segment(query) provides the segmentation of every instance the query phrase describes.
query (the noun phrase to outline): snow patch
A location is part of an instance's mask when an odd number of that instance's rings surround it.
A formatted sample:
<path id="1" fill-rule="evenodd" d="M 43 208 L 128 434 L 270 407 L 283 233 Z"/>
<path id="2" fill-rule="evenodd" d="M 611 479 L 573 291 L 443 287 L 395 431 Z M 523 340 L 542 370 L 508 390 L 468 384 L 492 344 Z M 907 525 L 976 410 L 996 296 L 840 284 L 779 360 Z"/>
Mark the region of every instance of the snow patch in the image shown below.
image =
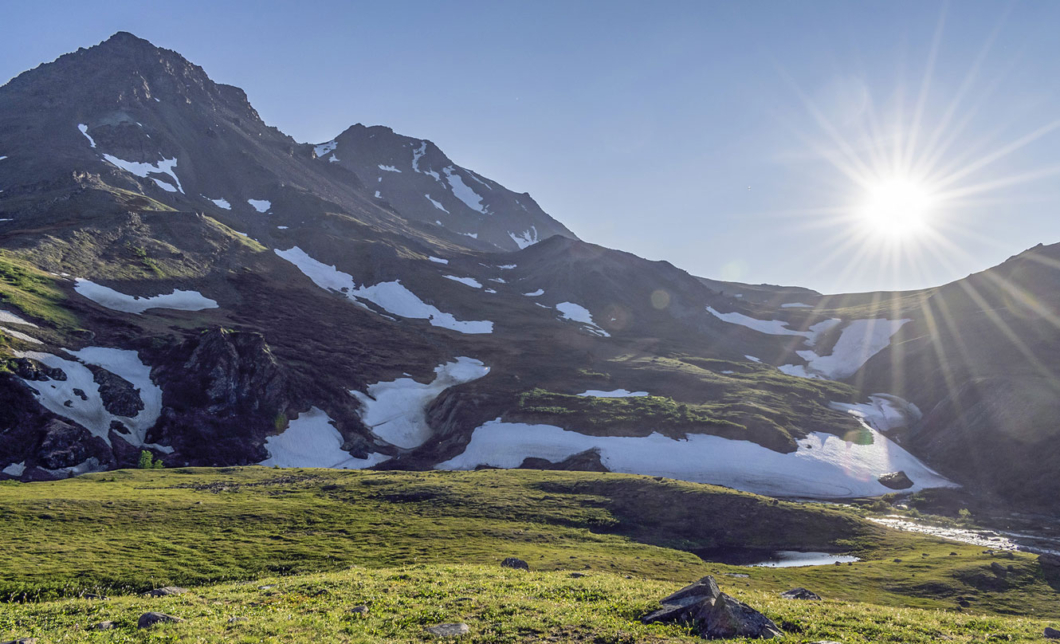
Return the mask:
<path id="1" fill-rule="evenodd" d="M 436 257 L 432 256 L 429 256 L 429 261 L 436 263 L 445 265 L 449 264 L 449 260 Z"/>
<path id="2" fill-rule="evenodd" d="M 10 336 L 29 343 L 39 345 L 43 344 L 43 342 L 33 337 L 19 331 L 13 330 L 3 326 L 0 326 L 0 331 Z"/>
<path id="3" fill-rule="evenodd" d="M 889 394 L 875 394 L 869 396 L 869 403 L 844 403 L 832 402 L 829 407 L 841 411 L 845 411 L 872 428 L 884 432 L 894 429 L 908 427 L 922 418 L 922 413 L 916 405 L 896 396 Z"/>
<path id="4" fill-rule="evenodd" d="M 756 363 L 761 363 L 761 361 L 759 358 L 749 355 L 745 355 L 744 357 L 749 360 Z"/>
<path id="5" fill-rule="evenodd" d="M 267 200 L 262 200 L 248 199 L 247 203 L 253 207 L 257 212 L 262 213 L 266 213 L 271 207 L 271 201 Z"/>
<path id="6" fill-rule="evenodd" d="M 88 129 L 87 125 L 83 124 L 78 124 L 78 130 L 87 138 L 90 143 L 90 147 L 94 149 L 96 148 L 96 144 L 94 140 L 88 133 Z"/>
<path id="7" fill-rule="evenodd" d="M 278 230 L 286 230 L 290 228 L 288 226 L 280 225 L 277 226 L 277 227 Z"/>
<path id="8" fill-rule="evenodd" d="M 455 196 L 473 210 L 485 214 L 485 211 L 482 205 L 482 197 L 464 183 L 460 175 L 454 173 L 454 166 L 449 166 L 443 169 L 443 170 L 452 191 Z"/>
<path id="9" fill-rule="evenodd" d="M 486 288 L 484 292 L 488 294 L 495 294 L 498 292 L 495 290 L 490 288 Z"/>
<path id="10" fill-rule="evenodd" d="M 564 319 L 570 320 L 584 325 L 588 331 L 596 335 L 604 337 L 610 337 L 610 334 L 595 324 L 591 314 L 585 307 L 571 302 L 563 302 L 554 306 L 561 314 Z"/>
<path id="11" fill-rule="evenodd" d="M 510 264 L 506 265 L 501 265 L 497 267 L 498 269 L 505 270 L 509 270 L 517 268 L 517 264 Z"/>
<path id="12" fill-rule="evenodd" d="M 448 214 L 449 212 L 441 203 L 431 198 L 429 194 L 425 194 L 426 199 L 431 202 L 432 205 L 437 209 L 447 213 Z"/>
<path id="13" fill-rule="evenodd" d="M 481 283 L 474 279 L 469 277 L 459 277 L 451 275 L 445 275 L 444 277 L 451 280 L 456 281 L 476 289 L 482 288 Z"/>
<path id="14" fill-rule="evenodd" d="M 380 164 L 378 167 L 381 170 L 392 172 L 400 173 L 402 171 L 393 166 Z M 381 181 L 381 176 L 380 179 Z"/>
<path id="15" fill-rule="evenodd" d="M 152 178 L 156 185 L 165 191 L 173 193 L 177 192 L 177 188 L 173 186 L 168 183 L 156 178 Z"/>
<path id="16" fill-rule="evenodd" d="M 147 179 L 149 174 L 162 174 L 170 176 L 176 184 L 176 190 L 183 194 L 184 192 L 180 182 L 174 170 L 178 162 L 176 158 L 163 159 L 155 164 L 127 161 L 118 158 L 108 154 L 103 154 L 103 158 L 109 163 L 138 177 Z M 156 179 L 156 183 L 162 184 Z"/>
<path id="17" fill-rule="evenodd" d="M 784 365 L 779 369 L 784 373 L 801 377 L 839 380 L 853 375 L 872 357 L 890 345 L 890 339 L 910 319 L 890 320 L 882 319 L 853 320 L 843 330 L 830 355 L 820 356 L 814 351 L 796 351 L 797 355 L 807 361 L 807 365 Z"/>
<path id="18" fill-rule="evenodd" d="M 408 449 L 418 447 L 428 440 L 432 433 L 426 418 L 426 408 L 441 392 L 450 387 L 478 379 L 488 374 L 490 370 L 481 361 L 466 357 L 458 357 L 454 361 L 435 367 L 435 379 L 429 384 L 420 383 L 407 377 L 388 382 L 381 382 L 367 386 L 367 394 L 354 390 L 349 391 L 362 405 L 359 415 L 364 424 L 371 429 L 376 436 L 395 446 Z"/>
<path id="19" fill-rule="evenodd" d="M 531 226 L 531 228 L 519 235 L 509 232 L 508 234 L 521 250 L 539 242 L 538 235 L 536 230 L 536 226 Z"/>
<path id="20" fill-rule="evenodd" d="M 379 190 L 376 190 L 374 194 L 374 196 L 376 199 L 380 199 L 382 198 L 381 193 Z"/>
<path id="21" fill-rule="evenodd" d="M 126 294 L 81 278 L 76 278 L 74 291 L 108 309 L 130 313 L 138 315 L 149 309 L 159 308 L 189 311 L 195 311 L 218 308 L 218 303 L 214 300 L 205 297 L 197 291 L 186 291 L 175 288 L 172 293 L 143 298 Z"/>
<path id="22" fill-rule="evenodd" d="M 1 473 L 14 477 L 20 477 L 24 473 L 25 469 L 25 461 L 17 464 L 13 463 L 9 465 L 2 470 L 0 470 Z"/>
<path id="23" fill-rule="evenodd" d="M 337 147 L 337 141 L 334 140 L 314 146 L 314 151 L 317 158 L 322 158 L 334 151 Z"/>
<path id="24" fill-rule="evenodd" d="M 259 464 L 265 466 L 346 469 L 363 469 L 387 460 L 388 456 L 374 452 L 365 459 L 360 459 L 341 449 L 345 441 L 340 433 L 333 425 L 332 419 L 323 411 L 313 406 L 309 411 L 302 414 L 295 420 L 290 421 L 288 428 L 281 434 L 268 437 L 264 445 L 270 457 Z"/>
<path id="25" fill-rule="evenodd" d="M 840 319 L 834 318 L 817 323 L 804 332 L 788 328 L 788 322 L 780 320 L 759 320 L 737 312 L 727 313 L 720 313 L 708 305 L 707 310 L 716 317 L 726 322 L 746 327 L 764 334 L 801 336 L 806 338 L 805 342 L 806 346 L 813 346 L 820 335 L 841 323 Z"/>
<path id="26" fill-rule="evenodd" d="M 210 199 L 210 201 L 216 205 L 216 206 L 225 210 L 231 210 L 231 205 L 226 199 L 220 198 L 222 199 Z"/>
<path id="27" fill-rule="evenodd" d="M 489 278 L 489 282 L 490 281 L 502 284 L 506 284 L 505 280 L 501 278 Z"/>
<path id="28" fill-rule="evenodd" d="M 884 473 L 904 471 L 914 483 L 911 491 L 934 487 L 948 487 L 954 485 L 928 468 L 910 454 L 878 432 L 869 428 L 873 443 L 865 445 L 848 442 L 829 434 L 815 432 L 800 440 L 797 452 L 782 454 L 751 442 L 691 433 L 680 441 L 656 433 L 643 437 L 591 436 L 553 426 L 503 422 L 498 418 L 477 428 L 464 452 L 455 458 L 435 465 L 436 470 L 470 470 L 482 465 L 504 468 L 518 468 L 527 457 L 559 462 L 587 450 L 597 450 L 602 463 L 609 471 L 666 477 L 695 482 L 726 486 L 754 493 L 785 497 L 832 498 L 882 495 L 893 491 L 879 483 L 877 478 Z"/>
<path id="29" fill-rule="evenodd" d="M 649 393 L 645 391 L 639 391 L 633 392 L 623 389 L 618 389 L 611 391 L 593 390 L 589 390 L 576 395 L 583 397 L 612 398 L 637 397 L 642 397 L 649 396 Z"/>
<path id="30" fill-rule="evenodd" d="M 319 287 L 341 293 L 356 303 L 358 298 L 364 299 L 399 317 L 428 320 L 431 325 L 445 328 L 467 334 L 483 334 L 492 333 L 493 325 L 492 321 L 459 321 L 451 314 L 442 312 L 434 306 L 427 304 L 397 281 L 379 283 L 372 286 L 357 287 L 352 277 L 348 274 L 337 270 L 335 266 L 327 265 L 314 259 L 296 246 L 284 251 L 273 249 L 277 255 L 296 266 Z"/>
<path id="31" fill-rule="evenodd" d="M 524 296 L 531 297 L 537 297 L 544 294 L 544 290 L 540 288 L 532 292 L 524 293 Z"/>
<path id="32" fill-rule="evenodd" d="M 0 322 L 12 324 L 19 324 L 35 328 L 40 328 L 35 324 L 30 322 L 12 313 L 0 309 Z"/>
<path id="33" fill-rule="evenodd" d="M 471 238 L 476 239 L 478 238 L 478 233 L 459 233 L 462 235 L 467 236 Z"/>
<path id="34" fill-rule="evenodd" d="M 794 302 L 796 303 L 785 303 L 781 305 L 781 308 L 813 308 L 813 305 L 802 303 Z"/>

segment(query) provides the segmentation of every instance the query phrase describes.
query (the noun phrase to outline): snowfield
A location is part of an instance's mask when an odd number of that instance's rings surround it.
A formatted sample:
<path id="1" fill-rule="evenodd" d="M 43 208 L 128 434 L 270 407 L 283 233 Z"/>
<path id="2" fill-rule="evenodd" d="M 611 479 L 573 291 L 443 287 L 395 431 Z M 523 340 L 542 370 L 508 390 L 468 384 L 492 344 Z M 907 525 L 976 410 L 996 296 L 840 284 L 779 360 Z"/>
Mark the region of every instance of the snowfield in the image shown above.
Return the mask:
<path id="1" fill-rule="evenodd" d="M 890 320 L 882 319 L 857 320 L 850 322 L 842 331 L 830 355 L 820 357 L 816 352 L 808 350 L 795 352 L 806 361 L 809 365 L 784 365 L 778 368 L 784 373 L 801 377 L 830 379 L 834 380 L 846 378 L 854 374 L 872 357 L 890 345 L 890 339 L 910 319 Z"/>
<path id="2" fill-rule="evenodd" d="M 856 404 L 832 402 L 830 408 L 847 412 L 872 428 L 884 432 L 894 429 L 909 426 L 922 418 L 922 413 L 916 405 L 896 396 L 889 394 L 874 394 L 869 397 L 869 402 Z"/>
<path id="3" fill-rule="evenodd" d="M 218 308 L 218 303 L 196 291 L 184 291 L 176 288 L 172 293 L 143 298 L 128 295 L 82 278 L 76 278 L 74 288 L 77 293 L 110 310 L 132 313 L 138 315 L 149 309 L 167 309 L 193 311 Z"/>
<path id="4" fill-rule="evenodd" d="M 420 383 L 410 378 L 401 378 L 388 382 L 381 382 L 368 386 L 367 394 L 354 390 L 349 391 L 361 404 L 360 416 L 365 425 L 371 429 L 376 436 L 395 446 L 408 449 L 418 447 L 428 440 L 432 433 L 426 419 L 426 409 L 441 392 L 450 387 L 478 379 L 488 374 L 490 370 L 481 361 L 466 357 L 458 357 L 454 361 L 435 367 L 435 379 L 429 384 Z"/>
<path id="5" fill-rule="evenodd" d="M 177 158 L 165 159 L 165 158 L 153 165 L 146 163 L 126 161 L 108 154 L 103 154 L 104 160 L 140 178 L 147 178 L 151 174 L 164 174 L 172 178 L 176 185 L 175 189 L 183 194 L 184 192 L 174 170 L 177 165 Z M 173 187 L 154 178 L 156 183 L 169 191 L 173 191 Z"/>
<path id="6" fill-rule="evenodd" d="M 531 228 L 518 235 L 510 232 L 508 234 L 518 246 L 520 249 L 524 249 L 538 242 L 538 234 L 536 230 L 536 226 L 531 226 Z"/>
<path id="7" fill-rule="evenodd" d="M 447 166 L 443 171 L 454 195 L 467 206 L 473 210 L 480 213 L 486 214 L 482 204 L 482 197 L 471 188 L 464 183 L 460 175 L 454 173 L 454 166 Z"/>
<path id="8" fill-rule="evenodd" d="M 587 331 L 599 336 L 606 337 L 610 337 L 610 334 L 595 324 L 591 314 L 585 307 L 571 302 L 563 302 L 555 305 L 555 307 L 561 314 L 563 318 L 569 320 L 583 324 Z"/>
<path id="9" fill-rule="evenodd" d="M 613 472 L 661 476 L 694 482 L 721 485 L 750 492 L 775 496 L 807 498 L 840 498 L 883 495 L 894 491 L 877 482 L 880 475 L 901 470 L 914 482 L 913 491 L 934 487 L 949 487 L 954 485 L 925 466 L 907 452 L 871 428 L 873 442 L 869 445 L 859 445 L 825 433 L 814 433 L 799 441 L 798 451 L 788 454 L 782 454 L 750 442 L 692 433 L 683 440 L 676 440 L 654 433 L 646 437 L 606 437 L 590 436 L 552 426 L 502 422 L 499 418 L 476 428 L 464 453 L 434 467 L 445 470 L 471 470 L 481 465 L 503 468 L 518 468 L 527 457 L 559 462 L 587 450 L 598 450 L 603 465 Z"/>
<path id="10" fill-rule="evenodd" d="M 290 421 L 288 428 L 281 434 L 266 438 L 265 446 L 270 457 L 259 464 L 265 466 L 322 468 L 343 469 L 363 469 L 388 460 L 388 456 L 374 452 L 365 459 L 356 458 L 341 448 L 345 441 L 327 414 L 313 406 L 309 411 L 301 414 L 297 419 Z"/>
<path id="11" fill-rule="evenodd" d="M 720 313 L 708 305 L 706 310 L 716 317 L 726 322 L 746 327 L 764 334 L 775 335 L 788 335 L 804 337 L 806 346 L 813 346 L 820 335 L 840 324 L 841 320 L 837 318 L 822 321 L 810 327 L 805 331 L 800 331 L 788 328 L 788 322 L 779 320 L 759 320 L 737 312 L 727 313 Z"/>
<path id="12" fill-rule="evenodd" d="M 325 264 L 314 259 L 296 246 L 284 251 L 273 249 L 277 255 L 294 265 L 320 288 L 341 293 L 356 304 L 359 297 L 375 304 L 389 313 L 405 318 L 428 320 L 431 325 L 445 328 L 467 334 L 484 334 L 493 332 L 493 321 L 459 321 L 452 314 L 444 313 L 432 305 L 427 304 L 397 281 L 379 283 L 374 285 L 357 287 L 351 275 L 337 270 L 335 266 Z"/>
<path id="13" fill-rule="evenodd" d="M 461 283 L 470 287 L 478 289 L 482 288 L 482 284 L 473 278 L 467 277 L 461 277 L 450 275 L 444 275 L 445 278 L 454 281 Z"/>
<path id="14" fill-rule="evenodd" d="M 79 351 L 66 351 L 76 359 L 68 360 L 53 354 L 38 352 L 14 352 L 17 356 L 36 360 L 50 367 L 61 369 L 67 376 L 67 380 L 22 381 L 37 392 L 40 404 L 53 413 L 78 423 L 110 445 L 110 426 L 112 421 L 118 421 L 130 430 L 130 434 L 118 434 L 133 446 L 145 446 L 144 440 L 147 432 L 158 421 L 162 406 L 162 391 L 151 380 L 149 366 L 143 364 L 135 351 L 97 347 L 88 347 Z M 137 389 L 144 408 L 132 417 L 115 416 L 106 410 L 93 375 L 85 364 L 98 366 L 126 380 Z M 83 391 L 87 400 L 74 393 L 74 388 Z M 172 448 L 148 445 L 166 451 Z"/>
<path id="15" fill-rule="evenodd" d="M 247 203 L 253 207 L 257 212 L 262 213 L 266 213 L 271 207 L 271 201 L 265 200 L 248 199 Z"/>
<path id="16" fill-rule="evenodd" d="M 623 389 L 618 389 L 613 391 L 591 390 L 577 394 L 578 396 L 585 397 L 611 398 L 626 397 L 644 397 L 650 395 L 647 391 L 639 391 L 633 392 Z"/>

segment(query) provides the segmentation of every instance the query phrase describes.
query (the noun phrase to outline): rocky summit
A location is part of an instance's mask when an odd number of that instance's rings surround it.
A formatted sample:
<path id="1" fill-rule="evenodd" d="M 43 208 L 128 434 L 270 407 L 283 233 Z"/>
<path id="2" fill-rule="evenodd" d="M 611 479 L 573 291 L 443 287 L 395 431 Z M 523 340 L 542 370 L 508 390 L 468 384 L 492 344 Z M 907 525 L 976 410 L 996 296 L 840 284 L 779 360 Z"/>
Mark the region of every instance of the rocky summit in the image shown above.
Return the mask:
<path id="1" fill-rule="evenodd" d="M 665 261 L 652 261 L 581 240 L 532 197 L 489 178 L 489 168 L 464 168 L 433 141 L 404 136 L 385 126 L 353 125 L 326 142 L 300 142 L 266 124 L 239 88 L 214 82 L 197 64 L 130 34 L 121 33 L 23 73 L 0 89 L 0 478 L 34 481 L 135 466 L 143 460 L 166 467 L 250 465 L 398 470 L 504 468 L 573 469 L 654 475 L 779 496 L 834 499 L 960 487 L 1031 507 L 1055 506 L 1060 488 L 1051 468 L 1060 445 L 1057 424 L 1060 286 L 1053 276 L 1060 246 L 1037 246 L 993 268 L 954 283 L 913 292 L 823 295 L 804 288 L 743 284 L 693 276 Z M 723 602 L 727 616 L 742 615 L 741 604 Z"/>

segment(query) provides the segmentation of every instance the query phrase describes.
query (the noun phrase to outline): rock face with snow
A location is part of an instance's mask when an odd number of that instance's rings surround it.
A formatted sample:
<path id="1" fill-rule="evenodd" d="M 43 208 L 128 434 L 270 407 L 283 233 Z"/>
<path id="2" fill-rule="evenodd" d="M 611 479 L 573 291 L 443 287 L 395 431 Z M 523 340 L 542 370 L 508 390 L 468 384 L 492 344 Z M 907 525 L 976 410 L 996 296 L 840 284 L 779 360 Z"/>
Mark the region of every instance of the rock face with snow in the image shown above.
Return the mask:
<path id="1" fill-rule="evenodd" d="M 357 124 L 325 143 L 301 143 L 264 123 L 240 89 L 216 83 L 182 56 L 121 32 L 105 42 L 46 63 L 0 87 L 0 271 L 26 290 L 0 302 L 0 476 L 42 480 L 134 464 L 142 448 L 171 465 L 269 464 L 283 467 L 416 468 L 532 467 L 627 472 L 717 483 L 765 493 L 833 498 L 887 493 L 897 471 L 907 474 L 912 490 L 955 484 L 978 485 L 1031 501 L 1060 498 L 1047 456 L 1056 453 L 1058 334 L 1051 311 L 1060 308 L 1060 291 L 1050 267 L 1060 262 L 1060 248 L 1038 248 L 980 277 L 912 294 L 822 295 L 805 289 L 699 279 L 664 261 L 651 261 L 579 240 L 531 199 L 451 160 L 432 142 Z"/>

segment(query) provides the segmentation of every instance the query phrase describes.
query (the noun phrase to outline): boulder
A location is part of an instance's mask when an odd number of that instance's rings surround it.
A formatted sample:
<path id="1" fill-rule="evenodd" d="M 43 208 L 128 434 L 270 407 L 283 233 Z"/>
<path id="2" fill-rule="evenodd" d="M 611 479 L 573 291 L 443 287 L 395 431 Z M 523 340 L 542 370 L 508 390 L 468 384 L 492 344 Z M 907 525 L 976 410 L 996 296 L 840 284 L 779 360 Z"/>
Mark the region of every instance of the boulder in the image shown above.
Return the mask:
<path id="1" fill-rule="evenodd" d="M 166 586 L 148 591 L 145 595 L 153 597 L 159 597 L 183 594 L 189 591 L 185 588 L 170 586 Z"/>
<path id="2" fill-rule="evenodd" d="M 139 390 L 123 378 L 107 370 L 95 365 L 86 365 L 93 374 L 93 380 L 99 387 L 99 392 L 104 408 L 113 415 L 127 417 L 134 417 L 145 407 L 140 395 Z"/>
<path id="3" fill-rule="evenodd" d="M 777 625 L 758 611 L 722 592 L 704 616 L 703 612 L 695 618 L 698 634 L 709 639 L 730 639 L 739 637 L 748 638 L 769 639 L 783 636 L 783 633 Z"/>
<path id="4" fill-rule="evenodd" d="M 459 637 L 468 634 L 470 630 L 469 626 L 464 623 L 447 623 L 426 628 L 426 632 L 437 637 Z"/>
<path id="5" fill-rule="evenodd" d="M 883 474 L 878 477 L 878 482 L 882 485 L 888 488 L 898 490 L 908 489 L 914 485 L 913 481 L 908 477 L 904 471 L 900 471 Z"/>
<path id="6" fill-rule="evenodd" d="M 140 615 L 138 622 L 138 628 L 145 629 L 160 623 L 177 623 L 185 621 L 180 618 L 162 613 L 156 612 L 148 612 Z"/>
<path id="7" fill-rule="evenodd" d="M 356 606 L 350 610 L 351 613 L 361 615 L 367 615 L 369 612 L 369 608 L 365 605 Z"/>
<path id="8" fill-rule="evenodd" d="M 801 587 L 798 587 L 781 593 L 781 597 L 786 599 L 805 600 L 821 600 L 820 596 L 813 592 Z"/>
<path id="9" fill-rule="evenodd" d="M 1060 630 L 1054 629 L 1050 627 L 1046 627 L 1044 630 L 1044 637 L 1048 639 L 1060 639 Z"/>
<path id="10" fill-rule="evenodd" d="M 507 557 L 501 563 L 501 567 L 524 570 L 529 570 L 529 566 L 526 561 L 513 557 Z"/>
<path id="11" fill-rule="evenodd" d="M 704 607 L 710 608 L 721 593 L 719 587 L 712 576 L 707 576 L 681 589 L 660 601 L 661 608 L 642 617 L 642 622 L 646 624 L 659 622 L 668 623 L 678 622 L 685 623 L 694 621 L 696 614 Z"/>
<path id="12" fill-rule="evenodd" d="M 102 631 L 105 630 L 111 630 L 116 627 L 116 623 L 114 621 L 106 620 L 98 623 L 92 626 L 92 630 Z"/>

